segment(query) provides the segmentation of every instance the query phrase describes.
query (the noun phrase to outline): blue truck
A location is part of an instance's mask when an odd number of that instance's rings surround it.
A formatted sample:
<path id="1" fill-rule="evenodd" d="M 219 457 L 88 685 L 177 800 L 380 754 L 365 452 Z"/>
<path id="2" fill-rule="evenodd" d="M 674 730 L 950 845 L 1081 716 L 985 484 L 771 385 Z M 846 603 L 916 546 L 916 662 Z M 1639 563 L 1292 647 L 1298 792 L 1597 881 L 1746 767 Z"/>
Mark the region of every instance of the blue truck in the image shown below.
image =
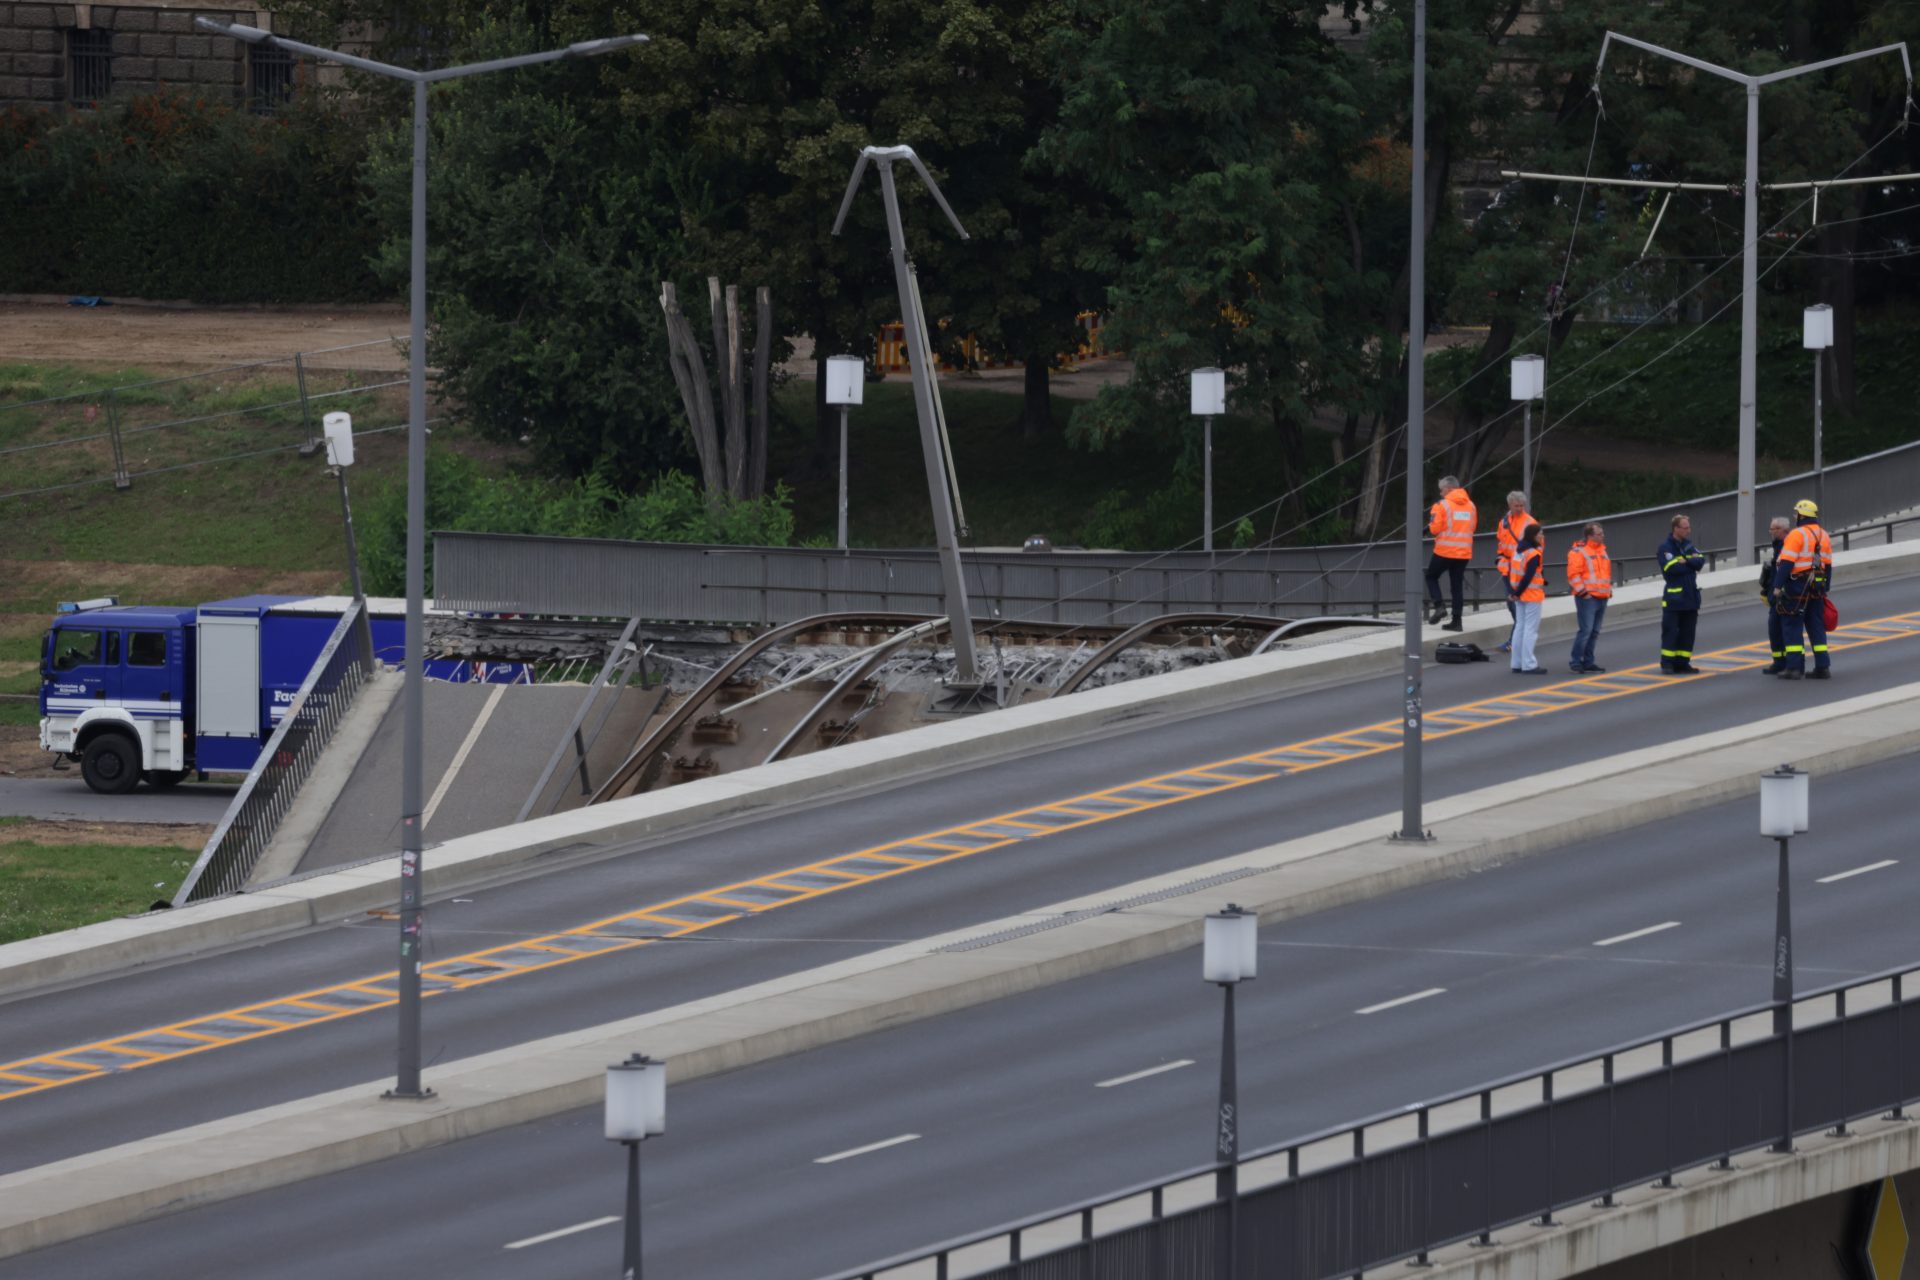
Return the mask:
<path id="1" fill-rule="evenodd" d="M 144 780 L 153 787 L 172 787 L 193 774 L 249 771 L 350 603 L 347 598 L 253 595 L 194 606 L 123 606 L 111 598 L 64 605 L 42 641 L 39 745 L 79 763 L 86 785 L 102 794 L 125 794 Z M 399 601 L 370 601 L 369 618 L 376 658 L 396 666 L 404 652 L 404 615 Z M 521 668 L 442 659 L 425 664 L 429 678 L 502 682 L 524 677 Z"/>

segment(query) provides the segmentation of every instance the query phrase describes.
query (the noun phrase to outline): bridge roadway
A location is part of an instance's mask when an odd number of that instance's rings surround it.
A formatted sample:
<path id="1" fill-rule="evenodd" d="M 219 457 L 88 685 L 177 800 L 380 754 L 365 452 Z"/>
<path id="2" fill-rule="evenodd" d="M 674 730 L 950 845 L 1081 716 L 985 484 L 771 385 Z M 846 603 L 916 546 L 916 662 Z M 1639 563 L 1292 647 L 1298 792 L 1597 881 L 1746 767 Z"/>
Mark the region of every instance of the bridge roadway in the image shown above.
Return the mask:
<path id="1" fill-rule="evenodd" d="M 1377 814 L 1398 802 L 1400 762 L 1395 748 L 1314 769 L 1311 776 L 1275 778 L 914 870 L 704 929 L 683 940 L 629 949 L 430 998 L 425 1005 L 425 1049 L 430 1064 L 673 1005 L 791 972 Z M 1379 677 L 1232 711 L 1163 724 L 667 841 L 582 867 L 438 904 L 429 915 L 428 958 L 453 956 L 928 831 L 1371 723 L 1398 699 Z M 0 1101 L 0 1172 L 17 1169 L 382 1076 L 392 1063 L 393 1013 L 377 1010 Z M 1630 691 L 1431 743 L 1427 754 L 1429 795 L 1461 792 L 1509 779 L 1540 765 L 1563 766 L 1911 680 L 1920 640 L 1911 634 L 1836 653 L 1839 680 L 1781 686 L 1751 673 L 1761 658 L 1744 651 L 1739 670 L 1682 681 L 1623 681 Z M 9 1002 L 3 1063 L 390 971 L 395 941 L 391 922 L 360 921 Z M 1432 669 L 1428 704 L 1435 710 L 1559 683 L 1519 678 L 1493 664 Z M 1851 620 L 1910 613 L 1920 602 L 1911 577 L 1847 592 Z M 1757 603 L 1703 615 L 1699 652 L 1749 644 L 1762 615 Z M 1625 626 L 1603 638 L 1601 653 L 1617 672 L 1658 648 L 1651 626 Z"/>
<path id="2" fill-rule="evenodd" d="M 669 1089 L 668 1133 L 644 1147 L 649 1271 L 686 1280 L 803 1280 L 1206 1162 L 1217 1076 L 1220 997 L 1200 980 L 1196 949 Z M 1774 874 L 1773 844 L 1755 835 L 1757 805 L 1751 796 L 1660 825 L 1263 929 L 1260 977 L 1240 989 L 1240 1095 L 1247 1150 L 1667 1029 L 1768 997 Z M 0 1261 L 0 1277 L 110 1274 L 133 1258 L 155 1275 L 246 1274 L 278 1280 L 429 1275 L 567 1280 L 607 1275 L 618 1256 L 622 1163 L 593 1108 Z M 1906 796 L 1915 762 L 1911 755 L 1815 781 L 1812 833 L 1794 841 L 1793 887 L 1802 990 L 1915 960 L 1911 910 L 1920 881 Z"/>

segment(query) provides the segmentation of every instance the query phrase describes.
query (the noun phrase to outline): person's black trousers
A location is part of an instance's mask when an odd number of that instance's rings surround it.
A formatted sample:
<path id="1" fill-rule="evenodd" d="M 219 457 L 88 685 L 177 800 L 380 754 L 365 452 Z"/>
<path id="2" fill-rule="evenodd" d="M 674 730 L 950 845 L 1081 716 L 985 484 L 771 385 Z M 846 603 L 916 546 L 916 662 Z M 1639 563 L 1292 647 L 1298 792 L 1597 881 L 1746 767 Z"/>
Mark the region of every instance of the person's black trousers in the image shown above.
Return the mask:
<path id="1" fill-rule="evenodd" d="M 1662 613 L 1660 662 L 1663 670 L 1670 670 L 1690 665 L 1697 627 L 1698 609 L 1683 610 L 1666 607 Z"/>
<path id="2" fill-rule="evenodd" d="M 1452 610 L 1451 621 L 1458 623 L 1462 618 L 1464 595 L 1464 572 L 1467 561 L 1460 559 L 1435 555 L 1431 556 L 1425 574 L 1425 580 L 1429 597 L 1437 605 L 1444 605 L 1440 584 L 1440 579 L 1443 573 L 1449 577 L 1452 597 Z"/>

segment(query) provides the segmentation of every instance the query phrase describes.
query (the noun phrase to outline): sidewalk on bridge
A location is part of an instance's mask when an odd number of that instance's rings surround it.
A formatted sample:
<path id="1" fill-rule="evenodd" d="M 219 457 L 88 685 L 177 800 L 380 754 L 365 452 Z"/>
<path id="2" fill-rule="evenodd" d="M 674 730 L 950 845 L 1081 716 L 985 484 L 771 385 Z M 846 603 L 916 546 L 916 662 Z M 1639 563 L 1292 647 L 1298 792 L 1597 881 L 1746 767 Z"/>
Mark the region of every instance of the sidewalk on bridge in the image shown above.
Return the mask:
<path id="1" fill-rule="evenodd" d="M 1754 792 L 1790 736 L 1801 768 L 1832 773 L 1920 750 L 1920 684 L 1909 685 L 1438 800 L 1427 808 L 1436 838 L 1425 845 L 1383 839 L 1397 824 L 1397 813 L 1209 862 L 1002 920 L 892 948 L 654 1013 L 445 1064 L 428 1080 L 436 1095 L 420 1103 L 382 1101 L 380 1080 L 0 1177 L 0 1257 L 599 1103 L 606 1065 L 640 1046 L 670 1061 L 673 1078 L 681 1082 L 1068 980 L 1196 945 L 1203 916 L 1231 897 L 1273 921 L 1374 897 L 1634 827 Z"/>
<path id="2" fill-rule="evenodd" d="M 435 844 L 429 843 L 424 880 L 428 901 L 629 852 L 635 843 L 681 836 L 703 827 L 884 785 L 1140 728 L 1146 724 L 1247 705 L 1400 668 L 1402 639 L 1398 629 L 1382 630 L 1105 687 L 873 740 Z M 397 858 L 384 858 L 166 912 L 116 920 L 0 946 L 0 996 L 10 996 L 241 943 L 255 943 L 397 904 Z M 1920 572 L 1920 546 L 1902 543 L 1849 553 L 1840 601 L 1846 587 Z M 1700 575 L 1707 605 L 1754 602 L 1754 570 L 1743 566 Z M 1661 581 L 1623 587 L 1608 610 L 1611 625 L 1650 618 L 1661 609 Z M 1426 628 L 1425 653 L 1441 640 L 1463 639 L 1490 648 L 1506 638 L 1510 624 L 1503 611 L 1470 618 L 1462 634 Z M 1544 604 L 1541 638 L 1568 637 L 1574 632 L 1573 601 L 1561 597 Z"/>

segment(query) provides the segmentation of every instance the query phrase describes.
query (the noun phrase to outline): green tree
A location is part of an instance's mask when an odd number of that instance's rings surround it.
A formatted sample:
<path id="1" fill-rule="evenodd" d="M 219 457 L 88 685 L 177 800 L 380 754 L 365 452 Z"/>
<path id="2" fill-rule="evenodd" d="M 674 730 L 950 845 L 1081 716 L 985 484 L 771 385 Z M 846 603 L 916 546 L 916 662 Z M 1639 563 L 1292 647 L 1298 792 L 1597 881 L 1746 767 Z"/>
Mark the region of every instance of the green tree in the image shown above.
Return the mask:
<path id="1" fill-rule="evenodd" d="M 1087 245 L 1088 265 L 1109 280 L 1112 339 L 1134 359 L 1134 379 L 1076 411 L 1072 429 L 1093 447 L 1124 432 L 1191 432 L 1184 401 L 1188 369 L 1215 364 L 1230 370 L 1234 409 L 1271 421 L 1290 489 L 1305 478 L 1304 430 L 1316 404 L 1331 392 L 1352 390 L 1357 347 L 1341 331 L 1364 283 L 1350 267 L 1338 203 L 1366 125 L 1346 60 L 1322 37 L 1315 22 L 1318 5 L 1271 0 L 1221 0 L 1205 23 L 1195 22 L 1189 6 L 1164 0 L 1070 0 L 1051 51 L 1065 87 L 1060 121 L 1045 140 L 1044 153 L 1057 170 L 1092 184 L 1109 202 L 1110 220 Z"/>
<path id="2" fill-rule="evenodd" d="M 668 370 L 658 286 L 682 250 L 682 209 L 698 200 L 698 182 L 657 128 L 625 111 L 601 78 L 621 70 L 589 62 L 530 69 L 466 81 L 435 90 L 429 140 L 429 293 L 433 327 L 429 340 L 439 388 L 483 432 L 505 442 L 526 441 L 544 466 L 568 476 L 596 471 L 631 485 L 689 456 Z M 411 142 L 407 128 L 395 127 L 377 148 L 371 163 L 380 223 L 391 229 L 377 261 L 385 278 L 400 285 L 408 273 Z M 482 26 L 460 49 L 475 60 L 539 45 L 523 28 Z"/>

